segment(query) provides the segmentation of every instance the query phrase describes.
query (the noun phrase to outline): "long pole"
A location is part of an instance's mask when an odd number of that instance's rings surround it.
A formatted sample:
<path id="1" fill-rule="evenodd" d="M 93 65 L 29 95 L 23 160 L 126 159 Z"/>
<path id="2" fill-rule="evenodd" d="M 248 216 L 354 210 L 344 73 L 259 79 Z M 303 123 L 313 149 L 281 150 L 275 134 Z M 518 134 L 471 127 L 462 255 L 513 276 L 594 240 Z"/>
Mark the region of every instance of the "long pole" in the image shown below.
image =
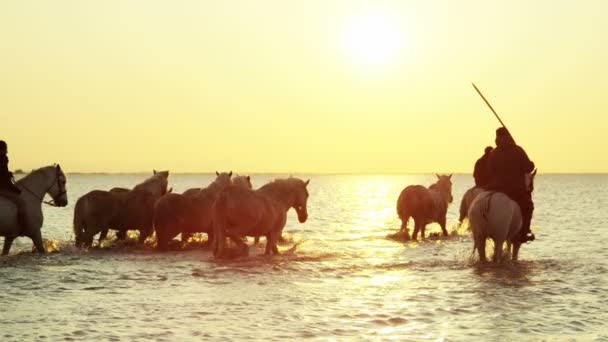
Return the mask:
<path id="1" fill-rule="evenodd" d="M 503 127 L 508 131 L 509 131 L 508 129 L 499 116 L 490 104 L 486 99 L 479 89 L 478 89 L 474 83 L 471 84 L 484 101 L 491 110 L 498 120 Z"/>

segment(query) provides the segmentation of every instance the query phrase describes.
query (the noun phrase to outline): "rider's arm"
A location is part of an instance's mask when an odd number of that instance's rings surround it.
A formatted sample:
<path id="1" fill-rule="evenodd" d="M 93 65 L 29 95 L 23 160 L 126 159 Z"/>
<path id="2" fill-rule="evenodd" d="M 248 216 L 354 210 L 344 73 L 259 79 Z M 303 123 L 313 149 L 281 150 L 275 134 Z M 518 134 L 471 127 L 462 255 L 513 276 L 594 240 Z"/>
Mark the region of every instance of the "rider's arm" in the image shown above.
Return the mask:
<path id="1" fill-rule="evenodd" d="M 524 148 L 519 147 L 521 152 L 521 157 L 522 161 L 521 165 L 522 165 L 524 169 L 523 171 L 527 173 L 528 173 L 532 172 L 535 168 L 535 166 L 534 162 L 531 161 L 526 153 L 523 149 Z"/>

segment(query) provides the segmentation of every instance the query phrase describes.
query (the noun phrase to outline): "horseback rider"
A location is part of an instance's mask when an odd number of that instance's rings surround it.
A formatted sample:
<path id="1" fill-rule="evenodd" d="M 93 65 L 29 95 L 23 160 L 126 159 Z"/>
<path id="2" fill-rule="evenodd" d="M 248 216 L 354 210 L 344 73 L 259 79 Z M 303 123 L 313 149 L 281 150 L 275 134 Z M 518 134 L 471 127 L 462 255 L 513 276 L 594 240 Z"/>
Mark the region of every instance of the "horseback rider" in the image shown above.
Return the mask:
<path id="1" fill-rule="evenodd" d="M 8 166 L 9 159 L 7 155 L 8 151 L 6 142 L 0 139 L 0 196 L 4 197 L 14 202 L 18 209 L 18 216 L 17 214 L 18 221 L 22 229 L 26 229 L 29 225 L 26 209 L 26 203 L 20 195 L 21 191 L 13 182 L 13 174 L 9 171 Z"/>
<path id="2" fill-rule="evenodd" d="M 489 163 L 489 156 L 493 149 L 491 146 L 487 146 L 484 151 L 484 155 L 477 160 L 474 167 L 474 171 L 473 175 L 475 180 L 475 186 L 484 189 L 486 189 L 489 184 L 491 180 L 491 176 L 488 163 Z"/>
<path id="3" fill-rule="evenodd" d="M 488 165 L 491 176 L 491 181 L 487 190 L 498 191 L 504 193 L 519 205 L 522 216 L 522 228 L 520 238 L 521 242 L 533 241 L 535 238 L 530 229 L 531 220 L 534 207 L 531 195 L 531 191 L 527 189 L 525 179 L 526 175 L 535 169 L 535 165 L 529 158 L 523 148 L 517 145 L 507 129 L 505 127 L 501 127 L 496 130 L 496 148 L 490 153 Z"/>

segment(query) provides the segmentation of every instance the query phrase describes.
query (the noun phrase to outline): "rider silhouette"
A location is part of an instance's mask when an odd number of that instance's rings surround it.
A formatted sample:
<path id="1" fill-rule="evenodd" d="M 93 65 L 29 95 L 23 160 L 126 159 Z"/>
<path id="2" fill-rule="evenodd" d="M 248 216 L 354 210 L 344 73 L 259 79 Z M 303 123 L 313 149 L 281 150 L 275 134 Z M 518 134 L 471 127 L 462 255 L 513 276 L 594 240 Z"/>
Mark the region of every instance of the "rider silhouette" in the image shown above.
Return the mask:
<path id="1" fill-rule="evenodd" d="M 525 151 L 520 146 L 516 145 L 512 137 L 506 128 L 502 127 L 496 130 L 496 148 L 490 153 L 489 160 L 489 169 L 492 179 L 487 190 L 503 192 L 518 204 L 521 210 L 522 216 L 522 228 L 520 238 L 521 242 L 533 241 L 535 238 L 530 229 L 531 220 L 534 207 L 530 191 L 526 188 L 525 176 L 534 170 L 535 166 L 533 162 L 529 159 Z"/>
<path id="2" fill-rule="evenodd" d="M 26 203 L 20 195 L 21 191 L 13 182 L 13 174 L 9 171 L 8 166 L 9 159 L 7 155 L 8 151 L 6 142 L 0 139 L 0 196 L 4 197 L 14 202 L 18 209 L 18 220 L 22 229 L 26 229 L 29 225 L 26 209 Z"/>
<path id="3" fill-rule="evenodd" d="M 489 168 L 489 156 L 493 149 L 491 146 L 487 146 L 484 151 L 484 155 L 477 160 L 474 167 L 474 171 L 473 175 L 475 180 L 475 186 L 484 189 L 488 186 L 491 181 L 491 176 Z"/>

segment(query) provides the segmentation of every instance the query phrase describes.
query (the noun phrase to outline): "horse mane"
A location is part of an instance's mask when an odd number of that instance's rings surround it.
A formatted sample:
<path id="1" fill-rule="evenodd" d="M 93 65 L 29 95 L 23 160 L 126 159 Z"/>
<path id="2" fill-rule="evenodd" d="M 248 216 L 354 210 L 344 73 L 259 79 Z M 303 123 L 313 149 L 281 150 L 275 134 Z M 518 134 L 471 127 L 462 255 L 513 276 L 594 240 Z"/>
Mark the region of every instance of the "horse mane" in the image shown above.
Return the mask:
<path id="1" fill-rule="evenodd" d="M 57 164 L 52 164 L 54 165 L 49 165 L 37 168 L 38 169 L 32 169 L 30 173 L 28 174 L 31 174 L 44 171 L 47 169 L 51 168 L 55 168 L 59 165 Z"/>
<path id="2" fill-rule="evenodd" d="M 58 164 L 54 164 L 52 165 L 44 166 L 39 168 L 33 169 L 28 173 L 26 173 L 22 178 L 21 176 L 20 180 L 29 176 L 45 172 L 50 168 L 55 168 L 59 165 Z"/>
<path id="3" fill-rule="evenodd" d="M 27 181 L 33 177 L 38 176 L 44 174 L 50 170 L 48 169 L 52 169 L 54 170 L 58 165 L 59 164 L 55 164 L 33 169 L 15 182 L 17 184 L 21 184 L 25 181 Z"/>
<path id="4" fill-rule="evenodd" d="M 271 186 L 273 187 L 280 186 L 291 187 L 303 184 L 304 183 L 301 179 L 292 177 L 288 177 L 290 178 L 277 178 L 268 183 L 261 187 L 263 188 Z"/>
<path id="5" fill-rule="evenodd" d="M 166 179 L 163 174 L 162 172 L 158 172 L 142 182 L 136 185 L 133 189 L 139 189 L 143 187 L 146 187 L 151 184 L 156 182 L 165 180 Z"/>
<path id="6" fill-rule="evenodd" d="M 285 189 L 286 190 L 295 188 L 301 185 L 304 185 L 304 181 L 298 178 L 291 177 L 287 178 L 279 178 L 275 179 L 259 188 L 260 191 L 266 191 L 271 192 L 282 195 L 286 193 Z M 303 188 L 307 191 L 306 187 Z"/>

